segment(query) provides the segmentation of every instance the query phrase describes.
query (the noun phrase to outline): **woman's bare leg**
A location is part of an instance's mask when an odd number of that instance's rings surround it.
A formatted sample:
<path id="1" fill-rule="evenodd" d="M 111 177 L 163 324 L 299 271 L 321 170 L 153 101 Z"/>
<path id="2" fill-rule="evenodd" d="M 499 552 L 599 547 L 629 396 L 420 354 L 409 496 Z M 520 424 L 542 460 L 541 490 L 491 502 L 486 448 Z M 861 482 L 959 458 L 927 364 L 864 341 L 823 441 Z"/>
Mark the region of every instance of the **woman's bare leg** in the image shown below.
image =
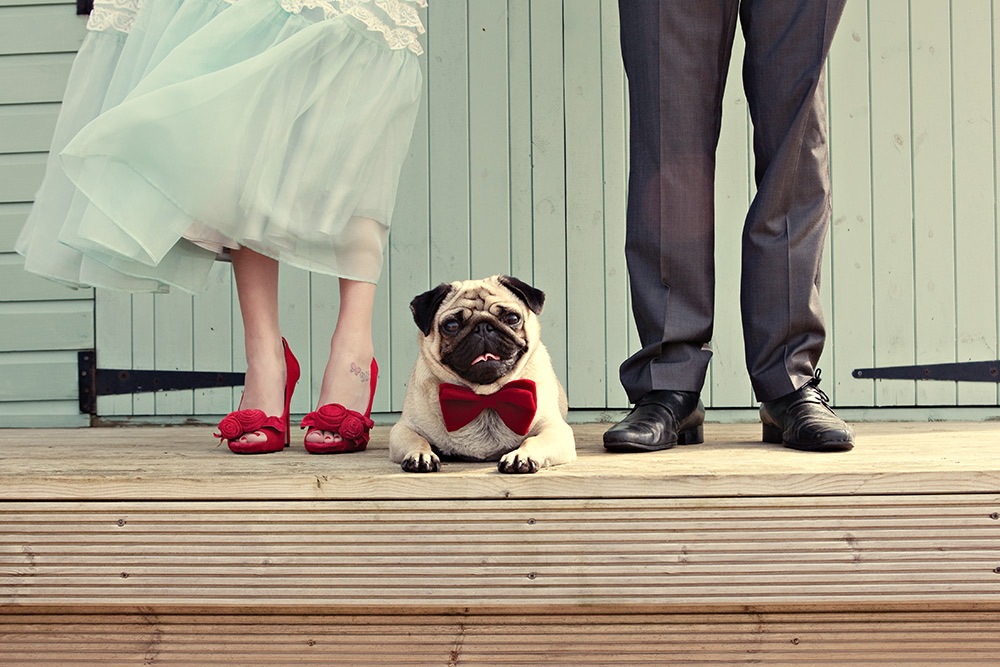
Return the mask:
<path id="1" fill-rule="evenodd" d="M 338 403 L 349 409 L 364 413 L 368 405 L 370 393 L 370 368 L 373 357 L 372 318 L 376 284 L 340 278 L 340 306 L 337 323 L 330 345 L 330 356 L 325 370 L 317 407 L 331 403 Z M 339 435 L 326 431 L 317 430 L 307 435 L 306 442 L 327 443 L 339 440 Z"/>
<path id="2" fill-rule="evenodd" d="M 247 367 L 245 386 L 240 409 L 261 409 L 268 416 L 281 416 L 284 410 L 284 392 L 286 372 L 278 315 L 278 281 L 279 269 L 277 261 L 246 248 L 231 252 L 241 313 L 244 326 Z M 262 442 L 266 439 L 263 435 L 250 433 L 239 440 L 249 442 Z"/>

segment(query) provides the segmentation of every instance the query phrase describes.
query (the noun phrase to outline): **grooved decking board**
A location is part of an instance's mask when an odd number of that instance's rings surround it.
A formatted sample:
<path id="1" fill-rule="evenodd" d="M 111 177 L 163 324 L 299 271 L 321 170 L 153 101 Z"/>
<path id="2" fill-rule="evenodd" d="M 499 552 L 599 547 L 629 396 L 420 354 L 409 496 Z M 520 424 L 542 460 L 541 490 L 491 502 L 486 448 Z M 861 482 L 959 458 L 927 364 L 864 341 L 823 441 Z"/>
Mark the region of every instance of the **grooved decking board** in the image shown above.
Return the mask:
<path id="1" fill-rule="evenodd" d="M 908 604 L 1000 608 L 1000 495 L 950 496 L 685 499 L 409 501 L 161 502 L 0 502 L 0 606 L 112 607 L 253 606 L 377 608 L 397 611 L 417 607 L 525 609 L 612 605 L 664 609 L 716 608 L 905 608 Z"/>
<path id="2" fill-rule="evenodd" d="M 116 615 L 33 614 L 0 617 L 0 661 L 5 665 L 119 665 L 152 664 L 244 665 L 259 664 L 332 665 L 441 665 L 696 665 L 749 664 L 797 667 L 804 665 L 859 666 L 904 665 L 911 667 L 954 665 L 995 665 L 995 656 L 1000 653 L 999 612 L 865 614 L 861 613 L 688 615 L 639 614 L 622 617 L 596 612 L 584 615 L 367 615 L 333 616 L 156 614 Z"/>
<path id="3" fill-rule="evenodd" d="M 441 473 L 422 475 L 404 473 L 387 458 L 388 427 L 376 427 L 368 452 L 328 457 L 305 454 L 296 430 L 292 447 L 278 454 L 237 457 L 211 439 L 212 426 L 161 428 L 111 428 L 76 431 L 0 431 L 0 500 L 158 500 L 465 499 L 821 496 L 834 495 L 1000 493 L 1000 423 L 981 423 L 857 423 L 858 441 L 853 452 L 833 454 L 804 453 L 760 442 L 759 424 L 707 425 L 705 444 L 646 454 L 614 455 L 604 452 L 600 438 L 607 424 L 590 424 L 575 426 L 579 457 L 575 463 L 522 476 L 500 475 L 492 463 L 446 463 Z"/>

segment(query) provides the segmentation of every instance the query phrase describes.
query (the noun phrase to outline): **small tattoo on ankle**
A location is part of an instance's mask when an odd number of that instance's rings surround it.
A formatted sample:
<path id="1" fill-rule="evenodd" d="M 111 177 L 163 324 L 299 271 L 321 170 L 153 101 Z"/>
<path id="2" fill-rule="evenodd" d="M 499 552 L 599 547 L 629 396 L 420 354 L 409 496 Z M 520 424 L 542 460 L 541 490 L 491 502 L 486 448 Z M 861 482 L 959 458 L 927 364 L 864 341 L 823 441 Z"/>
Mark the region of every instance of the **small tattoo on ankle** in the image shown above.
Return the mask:
<path id="1" fill-rule="evenodd" d="M 370 375 L 370 371 L 364 371 L 358 366 L 353 362 L 351 364 L 351 373 L 359 376 L 359 380 L 364 383 L 368 382 Z"/>

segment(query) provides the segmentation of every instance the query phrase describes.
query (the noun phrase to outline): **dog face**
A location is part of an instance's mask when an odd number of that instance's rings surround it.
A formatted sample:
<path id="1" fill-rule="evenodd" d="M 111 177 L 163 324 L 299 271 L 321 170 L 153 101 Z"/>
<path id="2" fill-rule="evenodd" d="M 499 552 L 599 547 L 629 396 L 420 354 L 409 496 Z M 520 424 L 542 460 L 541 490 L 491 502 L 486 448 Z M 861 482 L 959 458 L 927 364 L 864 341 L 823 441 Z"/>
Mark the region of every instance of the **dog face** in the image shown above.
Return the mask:
<path id="1" fill-rule="evenodd" d="M 544 303 L 544 293 L 513 277 L 500 275 L 485 279 L 443 284 L 414 298 L 410 305 L 415 321 L 422 333 L 421 353 L 443 381 L 451 373 L 470 384 L 479 385 L 502 384 L 519 376 L 519 370 L 537 343 L 539 334 L 538 316 Z"/>

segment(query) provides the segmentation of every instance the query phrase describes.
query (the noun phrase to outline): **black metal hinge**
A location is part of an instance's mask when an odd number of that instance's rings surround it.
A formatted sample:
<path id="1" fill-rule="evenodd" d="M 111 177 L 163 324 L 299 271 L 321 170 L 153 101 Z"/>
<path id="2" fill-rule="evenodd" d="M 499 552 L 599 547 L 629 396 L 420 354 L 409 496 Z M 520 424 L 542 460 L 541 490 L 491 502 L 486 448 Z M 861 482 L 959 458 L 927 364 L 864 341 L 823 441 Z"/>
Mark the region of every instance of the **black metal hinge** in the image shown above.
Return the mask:
<path id="1" fill-rule="evenodd" d="M 945 381 L 989 382 L 1000 383 L 1000 360 L 988 361 L 948 363 L 913 366 L 906 366 L 860 369 L 853 370 L 853 377 L 861 379 L 939 380 Z"/>
<path id="2" fill-rule="evenodd" d="M 245 373 L 201 371 L 180 371 L 113 369 L 97 369 L 95 350 L 85 350 L 78 353 L 79 386 L 79 404 L 81 413 L 96 415 L 97 396 L 102 396 L 177 390 L 241 386 L 245 380 Z"/>

